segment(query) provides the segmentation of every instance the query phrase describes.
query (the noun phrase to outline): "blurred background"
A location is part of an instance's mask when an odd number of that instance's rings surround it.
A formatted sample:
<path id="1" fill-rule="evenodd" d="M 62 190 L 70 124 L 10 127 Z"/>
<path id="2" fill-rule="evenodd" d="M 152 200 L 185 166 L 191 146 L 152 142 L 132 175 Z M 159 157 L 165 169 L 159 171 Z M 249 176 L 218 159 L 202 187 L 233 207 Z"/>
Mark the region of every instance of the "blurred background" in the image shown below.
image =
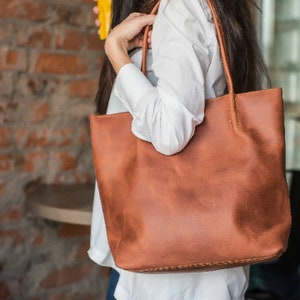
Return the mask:
<path id="1" fill-rule="evenodd" d="M 104 299 L 109 270 L 98 266 L 89 260 L 86 253 L 89 245 L 90 217 L 94 176 L 90 145 L 88 116 L 94 111 L 94 100 L 103 58 L 103 42 L 99 41 L 92 11 L 94 0 L 0 0 L 0 281 L 0 299 L 61 300 Z M 287 175 L 294 192 L 294 221 L 299 219 L 300 180 L 297 176 L 300 165 L 300 96 L 300 0 L 257 0 L 262 12 L 257 15 L 257 27 L 262 49 L 271 74 L 273 86 L 283 86 L 286 112 L 287 154 Z M 292 261 L 294 269 L 298 270 L 299 254 L 298 220 L 293 222 Z M 263 286 L 259 273 L 252 272 L 254 288 Z"/>
<path id="2" fill-rule="evenodd" d="M 85 185 L 94 181 L 94 176 L 90 146 L 88 115 L 94 111 L 94 102 L 103 56 L 103 43 L 99 41 L 92 11 L 94 0 L 0 0 L 0 248 L 0 299 L 64 300 L 71 299 L 101 299 L 107 284 L 106 280 L 108 270 L 100 268 L 87 257 L 90 227 L 86 225 L 89 215 L 81 216 L 80 206 L 90 207 L 92 199 L 90 187 Z M 81 193 L 72 193 L 64 188 L 65 184 L 75 188 L 82 187 Z M 52 190 L 34 190 L 41 184 L 48 184 Z M 68 223 L 54 221 L 56 212 L 61 220 L 66 216 Z M 47 220 L 32 213 L 30 207 L 42 215 L 46 213 Z M 62 189 L 56 188 L 55 184 L 63 185 Z M 72 211 L 79 215 L 69 216 Z M 71 206 L 65 206 L 66 200 Z M 77 207 L 71 207 L 79 201 Z"/>
<path id="3" fill-rule="evenodd" d="M 300 124 L 298 120 L 300 117 L 300 1 L 294 0 L 260 0 L 258 4 L 262 9 L 262 15 L 258 15 L 258 33 L 261 38 L 261 44 L 265 60 L 268 66 L 271 76 L 273 86 L 279 86 L 283 88 L 283 92 L 285 104 L 286 119 L 287 157 L 287 170 L 300 169 L 300 151 L 297 151 L 300 144 L 299 135 Z"/>
<path id="4" fill-rule="evenodd" d="M 300 266 L 300 0 L 259 0 L 257 3 L 263 12 L 257 14 L 258 35 L 266 63 L 270 72 L 273 87 L 282 87 L 284 100 L 285 114 L 286 146 L 286 162 L 287 178 L 289 187 L 292 215 L 292 226 L 287 251 L 276 261 L 269 263 L 253 266 L 251 270 L 249 294 L 249 300 L 261 299 L 268 300 L 300 300 L 299 264 Z"/>

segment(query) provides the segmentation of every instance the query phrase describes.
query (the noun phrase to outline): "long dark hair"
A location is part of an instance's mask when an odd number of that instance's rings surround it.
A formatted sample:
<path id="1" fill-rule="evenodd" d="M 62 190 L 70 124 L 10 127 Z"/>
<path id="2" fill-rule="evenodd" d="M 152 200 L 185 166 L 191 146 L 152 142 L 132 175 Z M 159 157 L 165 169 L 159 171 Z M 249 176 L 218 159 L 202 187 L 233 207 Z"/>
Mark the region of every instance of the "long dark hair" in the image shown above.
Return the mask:
<path id="1" fill-rule="evenodd" d="M 258 45 L 254 23 L 253 10 L 254 2 L 251 0 L 211 0 L 218 12 L 222 23 L 229 60 L 230 70 L 232 75 L 235 92 L 238 93 L 261 89 L 262 79 L 266 77 L 269 82 L 268 74 Z M 116 75 L 107 57 L 105 57 L 99 81 L 99 88 L 96 96 L 97 114 L 105 114 L 107 109 L 108 102 Z M 128 16 L 131 12 L 138 11 L 136 12 L 150 13 L 157 0 L 113 0 L 113 14 L 112 27 L 118 24 Z"/>

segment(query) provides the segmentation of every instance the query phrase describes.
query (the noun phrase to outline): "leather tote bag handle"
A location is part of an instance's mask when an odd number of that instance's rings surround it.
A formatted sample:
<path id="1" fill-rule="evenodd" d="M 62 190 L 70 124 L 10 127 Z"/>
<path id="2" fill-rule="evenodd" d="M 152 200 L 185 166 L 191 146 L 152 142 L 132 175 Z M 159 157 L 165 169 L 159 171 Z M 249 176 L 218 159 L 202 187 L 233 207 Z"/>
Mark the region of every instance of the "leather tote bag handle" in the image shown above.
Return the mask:
<path id="1" fill-rule="evenodd" d="M 210 8 L 215 26 L 216 28 L 218 40 L 220 45 L 221 57 L 224 66 L 224 70 L 228 87 L 229 93 L 230 94 L 234 93 L 233 83 L 232 78 L 230 71 L 226 45 L 222 25 L 220 21 L 220 18 L 216 9 L 210 0 L 206 0 Z M 142 68 L 141 68 L 143 73 L 146 74 L 147 57 L 148 47 L 147 37 L 151 26 L 147 26 L 144 33 L 143 44 L 143 51 Z M 151 12 L 151 14 L 156 14 L 158 10 L 161 1 L 159 0 L 154 7 Z"/>
<path id="2" fill-rule="evenodd" d="M 152 144 L 136 137 L 132 132 L 132 115 L 128 112 L 97 116 L 91 115 L 91 133 L 95 170 L 100 193 L 110 249 L 118 267 L 134 272 L 160 272 L 200 270 L 206 271 L 252 264 L 276 258 L 286 249 L 291 222 L 290 210 L 285 172 L 284 122 L 282 92 L 280 88 L 235 94 L 229 68 L 225 44 L 226 39 L 221 28 L 220 16 L 214 8 L 210 6 L 213 15 L 220 46 L 221 57 L 223 61 L 229 94 L 205 101 L 205 120 L 195 128 L 195 133 L 187 146 L 180 152 L 170 156 L 166 156 L 156 151 Z M 143 71 L 146 72 L 146 61 L 148 28 L 145 33 Z M 158 1 L 152 13 L 156 13 L 159 3 Z M 209 4 L 216 0 L 207 0 Z"/>
<path id="3" fill-rule="evenodd" d="M 229 110 L 233 128 L 238 128 L 238 121 L 236 110 L 235 95 L 232 78 L 229 66 L 229 62 L 223 29 L 220 19 L 220 17 L 214 5 L 210 0 L 206 0 L 210 8 L 215 26 L 220 48 L 221 59 L 223 64 L 227 85 L 228 89 L 228 93 L 230 96 Z M 141 69 L 144 74 L 146 74 L 148 45 L 147 39 L 150 28 L 148 25 L 145 29 L 143 40 L 143 48 L 142 65 Z M 156 14 L 158 10 L 161 1 L 159 0 L 156 4 L 150 14 Z"/>

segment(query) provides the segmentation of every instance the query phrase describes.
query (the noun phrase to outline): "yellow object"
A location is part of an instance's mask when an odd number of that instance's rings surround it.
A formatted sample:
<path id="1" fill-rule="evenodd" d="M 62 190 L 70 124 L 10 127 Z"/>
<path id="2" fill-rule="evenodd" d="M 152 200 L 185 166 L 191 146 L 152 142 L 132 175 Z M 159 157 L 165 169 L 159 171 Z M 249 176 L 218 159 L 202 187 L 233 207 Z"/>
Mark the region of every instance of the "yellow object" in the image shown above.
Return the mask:
<path id="1" fill-rule="evenodd" d="M 112 5 L 112 0 L 98 0 L 97 3 L 97 4 L 99 11 L 98 18 L 100 22 L 100 26 L 99 35 L 101 40 L 103 40 L 107 38 L 109 31 L 111 27 L 112 13 L 111 15 Z"/>

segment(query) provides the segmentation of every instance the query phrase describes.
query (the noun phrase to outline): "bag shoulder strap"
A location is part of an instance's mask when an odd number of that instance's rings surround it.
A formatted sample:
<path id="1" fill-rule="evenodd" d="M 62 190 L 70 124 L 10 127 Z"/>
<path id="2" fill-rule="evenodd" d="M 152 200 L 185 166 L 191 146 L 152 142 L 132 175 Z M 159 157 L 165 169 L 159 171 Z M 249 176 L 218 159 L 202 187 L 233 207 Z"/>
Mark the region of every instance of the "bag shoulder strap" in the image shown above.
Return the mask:
<path id="1" fill-rule="evenodd" d="M 230 72 L 229 63 L 229 62 L 223 29 L 218 12 L 211 0 L 207 0 L 207 2 L 210 8 L 215 26 L 220 47 L 221 57 L 223 65 L 227 83 L 229 94 L 234 94 L 234 90 L 232 77 Z M 148 33 L 150 29 L 150 26 L 147 26 L 144 33 L 143 44 L 143 48 L 142 65 L 141 69 L 144 74 L 146 74 L 147 59 L 148 45 L 147 41 Z M 154 7 L 151 13 L 152 14 L 156 14 L 158 10 L 160 4 L 160 0 L 159 0 Z"/>

